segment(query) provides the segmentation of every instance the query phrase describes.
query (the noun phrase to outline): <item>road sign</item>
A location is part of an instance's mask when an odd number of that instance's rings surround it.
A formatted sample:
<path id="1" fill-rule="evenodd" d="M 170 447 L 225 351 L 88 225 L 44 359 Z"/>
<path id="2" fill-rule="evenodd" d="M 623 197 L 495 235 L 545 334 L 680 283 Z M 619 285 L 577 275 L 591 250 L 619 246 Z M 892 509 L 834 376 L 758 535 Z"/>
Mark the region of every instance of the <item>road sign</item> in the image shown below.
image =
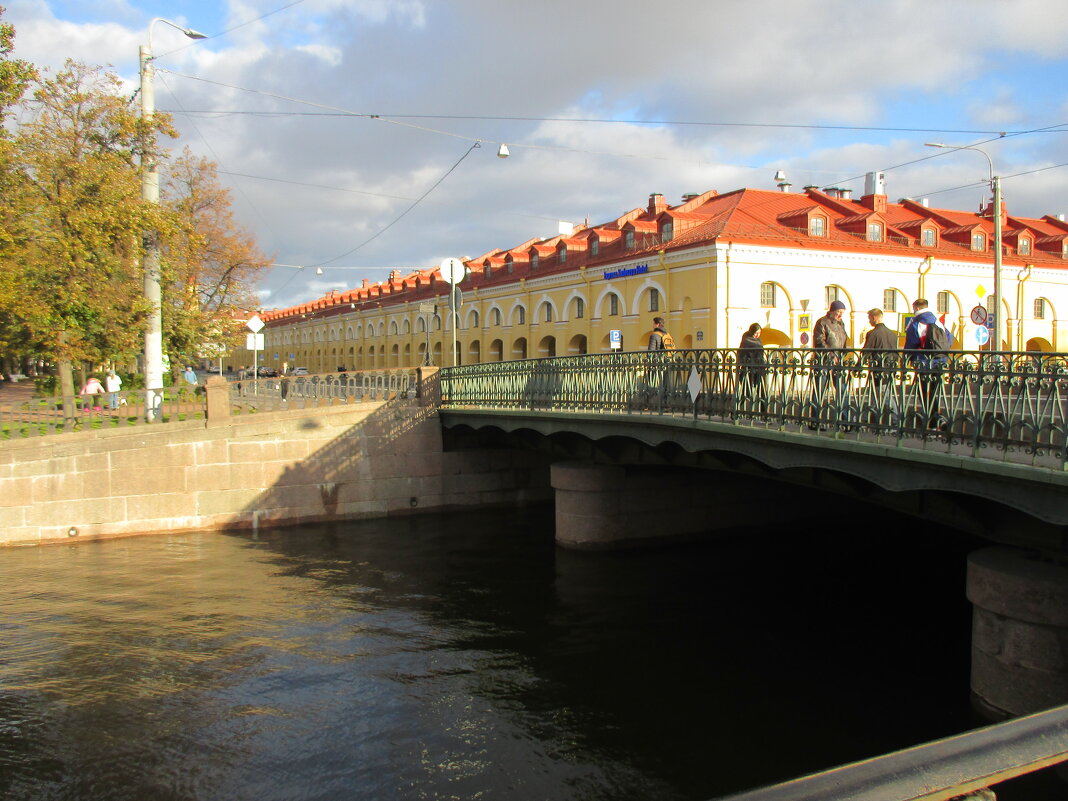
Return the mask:
<path id="1" fill-rule="evenodd" d="M 264 328 L 265 324 L 257 315 L 253 315 L 247 322 L 246 325 L 254 334 L 259 332 Z"/>
<path id="2" fill-rule="evenodd" d="M 420 302 L 418 307 L 419 313 L 424 314 L 433 314 L 435 311 L 435 306 L 433 303 L 425 302 Z"/>
<path id="3" fill-rule="evenodd" d="M 808 332 L 803 332 L 800 337 L 801 345 L 808 345 L 810 338 Z"/>
<path id="4" fill-rule="evenodd" d="M 610 329 L 610 348 L 614 350 L 622 348 L 622 330 L 618 329 Z"/>
<path id="5" fill-rule="evenodd" d="M 439 268 L 444 279 L 449 283 L 455 285 L 462 281 L 467 276 L 467 268 L 459 258 L 445 258 L 440 264 Z"/>
<path id="6" fill-rule="evenodd" d="M 985 324 L 986 328 L 993 332 L 994 326 L 995 328 L 996 313 L 989 313 L 986 319 Z"/>
<path id="7" fill-rule="evenodd" d="M 975 329 L 975 339 L 980 346 L 984 345 L 990 340 L 990 329 L 984 326 L 980 326 Z"/>
<path id="8" fill-rule="evenodd" d="M 985 325 L 988 315 L 986 308 L 981 305 L 977 305 L 970 311 L 970 318 L 973 323 L 977 325 Z"/>
<path id="9" fill-rule="evenodd" d="M 264 350 L 264 335 L 259 333 L 251 333 L 246 335 L 246 349 L 255 351 Z"/>

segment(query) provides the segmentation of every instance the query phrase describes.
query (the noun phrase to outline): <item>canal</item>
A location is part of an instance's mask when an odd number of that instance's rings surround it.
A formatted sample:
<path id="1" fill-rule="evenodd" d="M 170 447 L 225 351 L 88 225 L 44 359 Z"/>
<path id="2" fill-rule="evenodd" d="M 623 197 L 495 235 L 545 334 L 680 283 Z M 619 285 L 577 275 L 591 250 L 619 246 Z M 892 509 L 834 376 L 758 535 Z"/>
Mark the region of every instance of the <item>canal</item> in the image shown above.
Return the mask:
<path id="1" fill-rule="evenodd" d="M 980 543 L 881 513 L 867 520 L 854 509 L 833 506 L 819 522 L 674 548 L 605 554 L 570 553 L 553 547 L 551 511 L 487 511 L 239 534 L 166 535 L 0 552 L 0 799 L 12 800 L 303 801 L 314 799 L 548 799 L 601 801 L 708 799 L 975 728 L 968 697 L 970 608 L 964 597 L 964 555 Z M 1063 798 L 1065 789 L 1047 776 L 998 791 L 1001 800 Z"/>

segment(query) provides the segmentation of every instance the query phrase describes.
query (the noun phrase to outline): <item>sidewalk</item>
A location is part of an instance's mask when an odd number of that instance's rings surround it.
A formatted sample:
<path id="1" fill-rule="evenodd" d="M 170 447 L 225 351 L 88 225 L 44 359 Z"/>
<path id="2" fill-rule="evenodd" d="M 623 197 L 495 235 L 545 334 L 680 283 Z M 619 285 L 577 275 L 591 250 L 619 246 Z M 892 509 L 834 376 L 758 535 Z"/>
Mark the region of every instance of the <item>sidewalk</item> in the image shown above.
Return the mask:
<path id="1" fill-rule="evenodd" d="M 32 400 L 35 395 L 35 389 L 33 381 L 30 377 L 17 382 L 5 381 L 0 382 L 0 406 L 6 406 L 20 404 Z"/>

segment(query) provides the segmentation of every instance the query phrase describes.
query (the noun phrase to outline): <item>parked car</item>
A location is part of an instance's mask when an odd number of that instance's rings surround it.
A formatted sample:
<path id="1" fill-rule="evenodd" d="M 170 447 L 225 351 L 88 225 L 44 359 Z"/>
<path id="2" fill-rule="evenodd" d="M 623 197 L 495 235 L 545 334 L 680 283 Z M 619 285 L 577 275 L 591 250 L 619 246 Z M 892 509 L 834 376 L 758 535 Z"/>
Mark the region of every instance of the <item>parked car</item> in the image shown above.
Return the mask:
<path id="1" fill-rule="evenodd" d="M 278 377 L 278 372 L 275 368 L 267 367 L 258 367 L 258 377 Z"/>
<path id="2" fill-rule="evenodd" d="M 294 376 L 301 375 L 307 375 L 310 373 L 306 367 L 296 367 L 291 370 L 289 374 Z"/>

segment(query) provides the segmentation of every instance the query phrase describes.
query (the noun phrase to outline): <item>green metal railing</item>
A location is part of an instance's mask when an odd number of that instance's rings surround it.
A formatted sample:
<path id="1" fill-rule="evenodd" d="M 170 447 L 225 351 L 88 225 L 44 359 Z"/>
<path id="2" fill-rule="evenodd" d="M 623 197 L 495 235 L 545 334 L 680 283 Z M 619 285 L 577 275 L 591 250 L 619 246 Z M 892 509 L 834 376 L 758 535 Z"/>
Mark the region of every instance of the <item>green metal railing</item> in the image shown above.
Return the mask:
<path id="1" fill-rule="evenodd" d="M 246 378 L 229 382 L 231 407 L 238 412 L 300 409 L 327 403 L 352 403 L 389 400 L 405 397 L 414 398 L 418 388 L 418 375 L 415 369 L 382 370 L 295 376 Z"/>
<path id="2" fill-rule="evenodd" d="M 972 455 L 1063 469 L 1068 459 L 1068 354 L 960 352 L 930 365 L 922 353 L 797 349 L 754 351 L 720 349 L 598 354 L 478 364 L 442 369 L 442 407 L 682 416 L 823 436 L 852 437 L 914 447 L 943 447 Z"/>

